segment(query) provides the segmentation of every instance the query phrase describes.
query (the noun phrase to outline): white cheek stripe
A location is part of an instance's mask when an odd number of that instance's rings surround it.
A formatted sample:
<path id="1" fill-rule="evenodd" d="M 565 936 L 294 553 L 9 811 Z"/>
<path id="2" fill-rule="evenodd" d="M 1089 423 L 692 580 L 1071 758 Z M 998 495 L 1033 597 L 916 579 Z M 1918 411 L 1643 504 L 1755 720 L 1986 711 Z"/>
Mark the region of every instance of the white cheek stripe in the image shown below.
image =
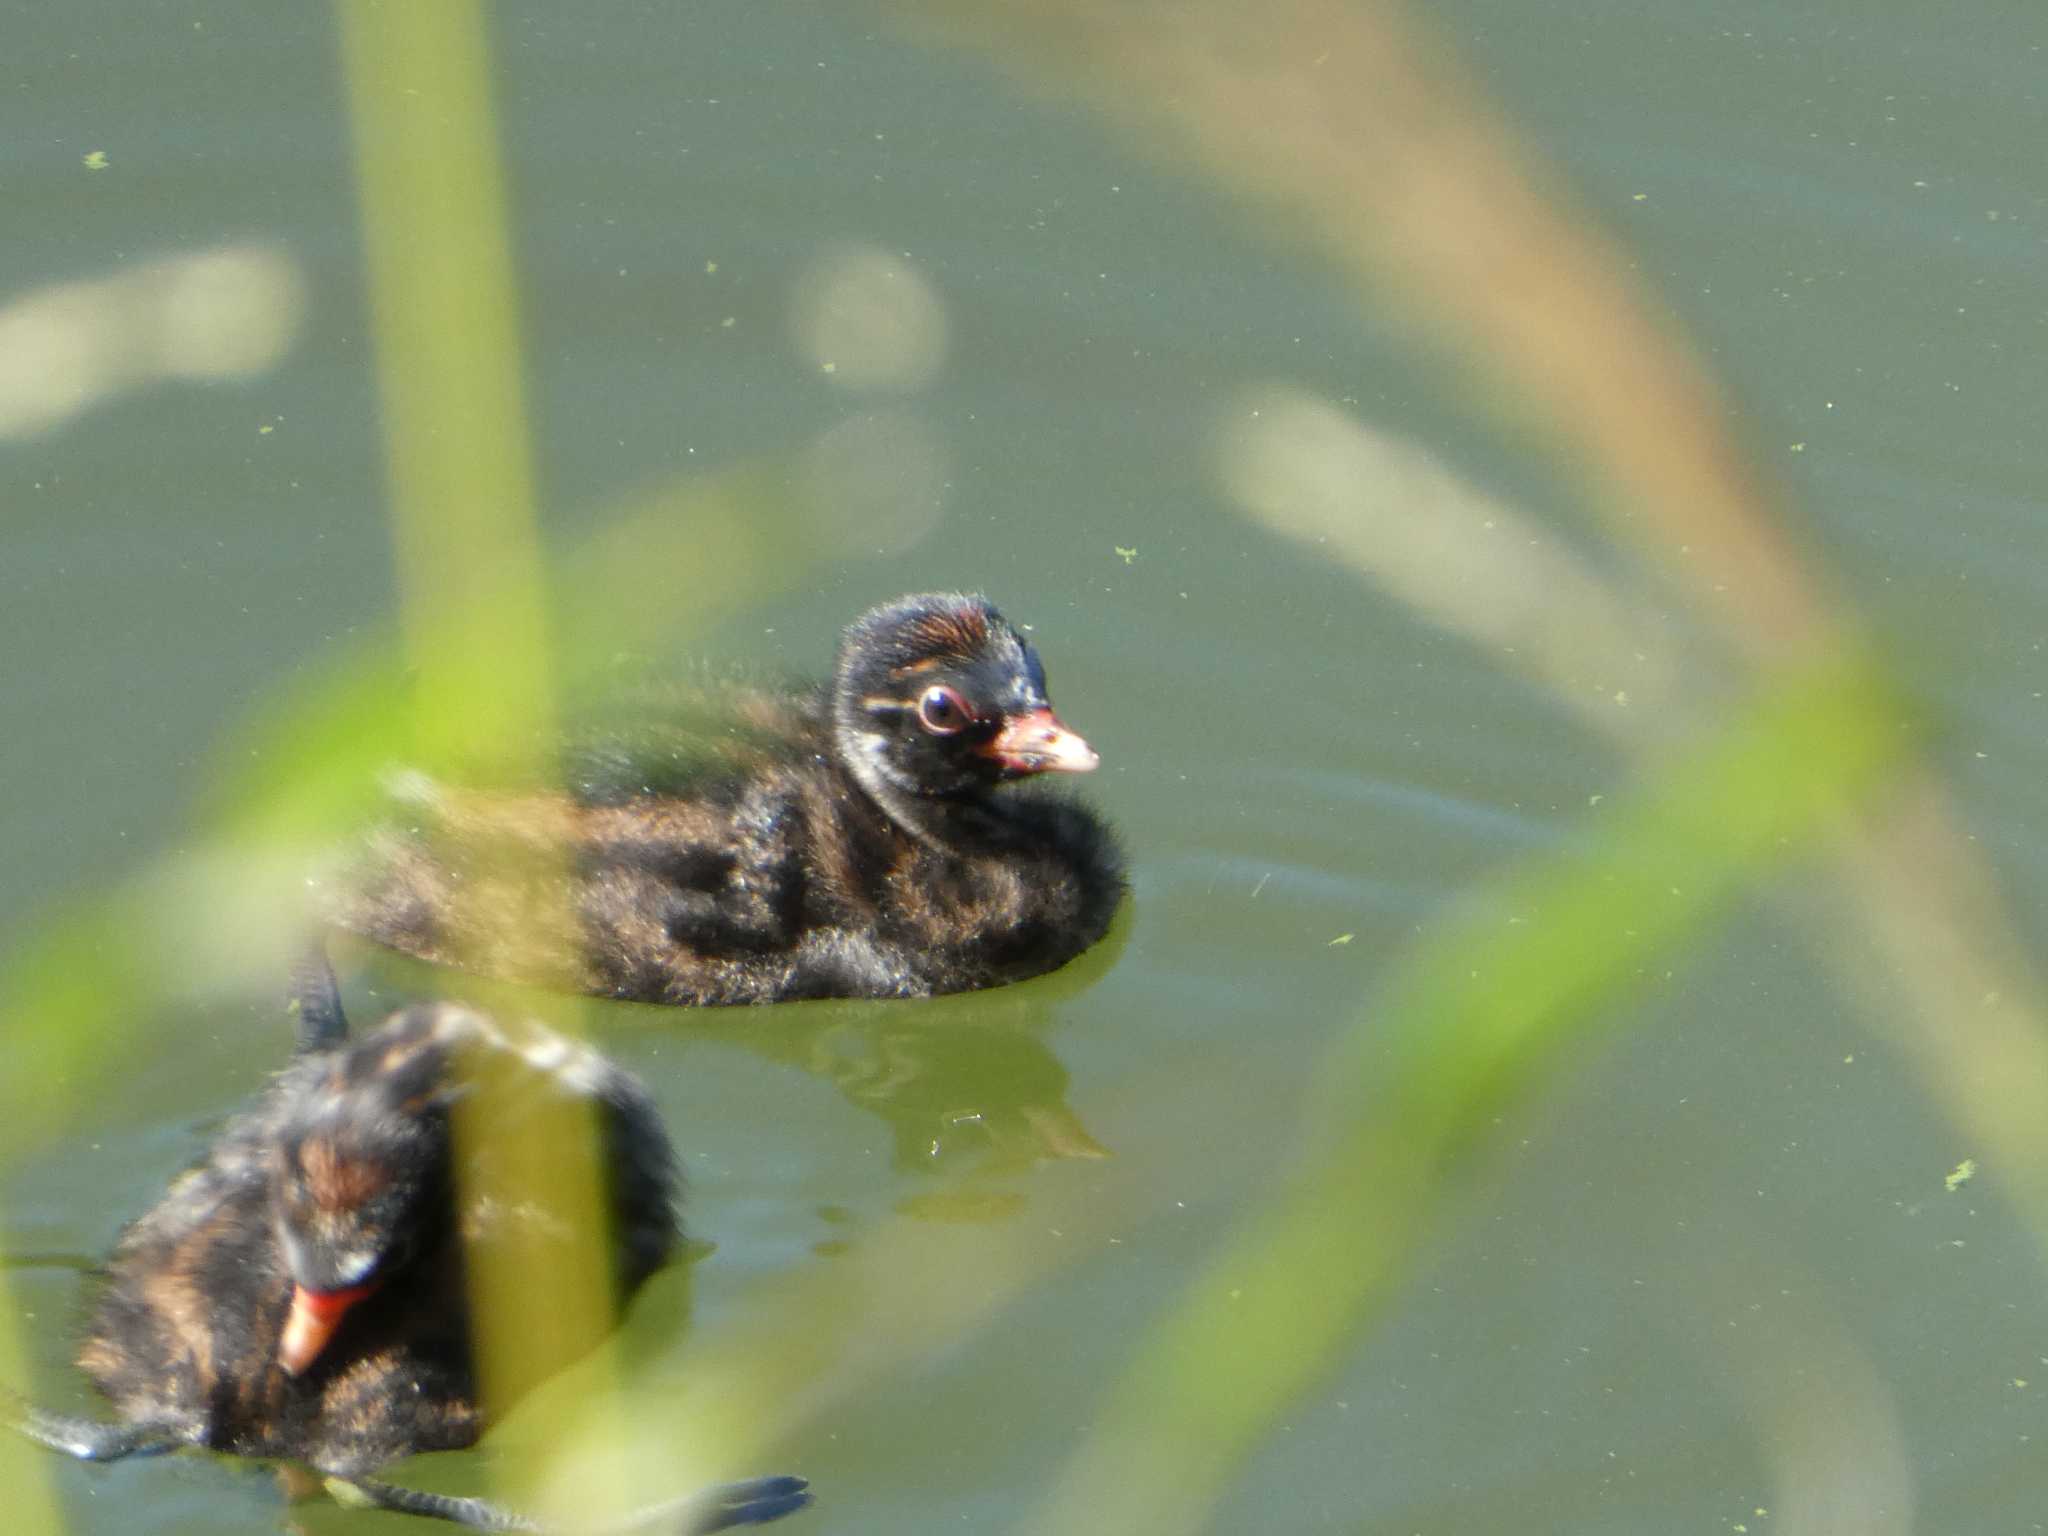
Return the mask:
<path id="1" fill-rule="evenodd" d="M 374 1267 L 379 1255 L 375 1250 L 350 1252 L 342 1256 L 337 1267 L 337 1277 L 346 1285 L 354 1285 L 368 1275 Z"/>

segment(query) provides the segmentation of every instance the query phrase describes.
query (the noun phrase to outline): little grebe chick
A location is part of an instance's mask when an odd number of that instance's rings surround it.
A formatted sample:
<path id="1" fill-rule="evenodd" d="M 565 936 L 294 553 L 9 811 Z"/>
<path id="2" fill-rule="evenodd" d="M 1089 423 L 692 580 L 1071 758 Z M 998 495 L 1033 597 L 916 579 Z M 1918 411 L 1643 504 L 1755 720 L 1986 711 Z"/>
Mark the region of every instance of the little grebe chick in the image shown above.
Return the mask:
<path id="1" fill-rule="evenodd" d="M 729 695 L 717 730 L 609 738 L 573 761 L 566 794 L 488 795 L 433 786 L 415 790 L 403 824 L 383 831 L 338 900 L 337 920 L 353 931 L 420 958 L 623 999 L 681 1005 L 746 1004 L 819 997 L 912 997 L 989 987 L 1053 970 L 1103 937 L 1125 888 L 1121 855 L 1107 826 L 1078 802 L 1003 786 L 1042 774 L 1092 771 L 1098 755 L 1053 713 L 1035 648 L 981 596 L 932 594 L 903 597 L 864 614 L 845 631 L 833 680 L 807 693 Z M 521 901 L 493 879 L 493 850 L 547 850 L 563 888 L 557 901 Z M 508 935 L 505 912 L 573 912 L 568 929 Z"/>
<path id="2" fill-rule="evenodd" d="M 118 1239 L 79 1353 L 80 1365 L 122 1416 L 117 1425 L 30 1412 L 22 1428 L 42 1442 L 90 1460 L 191 1445 L 249 1456 L 291 1458 L 348 1483 L 380 1506 L 496 1529 L 534 1529 L 530 1521 L 479 1500 L 451 1498 L 376 1481 L 366 1475 L 409 1453 L 467 1447 L 482 1433 L 465 1286 L 465 1242 L 490 1241 L 509 1219 L 466 1198 L 449 1119 L 455 1102 L 488 1076 L 493 1112 L 524 1121 L 550 1104 L 585 1101 L 596 1115 L 608 1207 L 603 1213 L 521 1210 L 510 1219 L 543 1244 L 608 1244 L 621 1302 L 672 1255 L 678 1243 L 676 1158 L 650 1098 L 637 1082 L 599 1054 L 535 1025 L 514 1029 L 458 1005 L 412 1006 L 352 1043 L 324 960 L 299 980 L 300 1053 L 256 1107 L 231 1122 L 206 1158 Z M 652 1525 L 671 1534 L 773 1519 L 809 1502 L 801 1479 L 773 1478 L 721 1488 L 648 1514 Z M 492 1135 L 531 1134 L 530 1126 L 493 1123 Z"/>

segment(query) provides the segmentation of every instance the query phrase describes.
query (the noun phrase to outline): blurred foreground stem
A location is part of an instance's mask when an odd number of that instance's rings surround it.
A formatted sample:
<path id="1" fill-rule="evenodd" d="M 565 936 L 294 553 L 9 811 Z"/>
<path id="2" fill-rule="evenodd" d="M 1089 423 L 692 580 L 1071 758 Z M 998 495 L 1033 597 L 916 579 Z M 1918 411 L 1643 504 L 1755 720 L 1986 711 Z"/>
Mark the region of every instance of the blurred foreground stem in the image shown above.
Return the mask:
<path id="1" fill-rule="evenodd" d="M 416 681 L 411 701 L 415 761 L 437 774 L 483 758 L 522 776 L 536 767 L 555 735 L 544 567 L 534 508 L 515 285 L 491 85 L 492 64 L 483 8 L 471 0 L 344 0 L 339 9 L 354 128 L 404 621 Z M 613 1305 L 606 1244 L 542 1268 L 518 1265 L 511 1245 L 471 1245 L 470 1282 L 480 1385 L 489 1419 L 533 1385 L 531 1361 L 563 1357 L 551 1336 L 602 1337 Z M 491 1095 L 479 1081 L 455 1117 L 470 1201 L 508 1210 L 602 1209 L 595 1125 L 586 1105 L 544 1137 L 494 1137 Z M 501 885 L 533 894 L 520 911 L 504 915 L 514 934 L 559 924 L 567 885 L 545 855 L 529 854 Z"/>
<path id="2" fill-rule="evenodd" d="M 431 767 L 459 758 L 478 737 L 506 745 L 540 740 L 552 709 L 541 552 L 534 509 L 517 308 L 483 13 L 476 3 L 347 0 L 339 6 L 351 103 L 404 628 L 419 677 L 414 709 L 418 755 Z M 435 630 L 451 616 L 464 625 L 455 635 Z"/>

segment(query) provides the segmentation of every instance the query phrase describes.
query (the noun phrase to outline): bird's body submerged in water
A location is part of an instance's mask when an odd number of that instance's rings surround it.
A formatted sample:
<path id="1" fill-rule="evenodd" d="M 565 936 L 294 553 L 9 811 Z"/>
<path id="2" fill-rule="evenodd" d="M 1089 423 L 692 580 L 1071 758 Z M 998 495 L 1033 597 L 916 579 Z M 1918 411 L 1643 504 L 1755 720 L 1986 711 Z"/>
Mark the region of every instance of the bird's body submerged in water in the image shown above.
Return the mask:
<path id="1" fill-rule="evenodd" d="M 804 692 L 734 692 L 691 726 L 648 722 L 573 754 L 563 791 L 502 795 L 425 785 L 338 885 L 333 914 L 346 928 L 412 955 L 493 974 L 631 1000 L 677 1004 L 742 1004 L 814 997 L 911 997 L 989 987 L 1055 969 L 1103 936 L 1124 890 L 1121 856 L 1105 823 L 1071 799 L 1002 786 L 1037 774 L 1092 770 L 1097 754 L 1053 715 L 1036 651 L 985 599 L 956 593 L 902 598 L 866 613 L 846 630 L 832 681 Z"/>
<path id="2" fill-rule="evenodd" d="M 514 1028 L 458 1005 L 413 1006 L 351 1043 L 324 962 L 303 996 L 300 1054 L 254 1108 L 231 1122 L 204 1160 L 120 1236 L 84 1333 L 78 1363 L 121 1415 L 114 1424 L 30 1412 L 22 1427 L 38 1440 L 91 1460 L 187 1445 L 305 1463 L 387 1507 L 500 1529 L 533 1527 L 498 1507 L 380 1483 L 368 1475 L 402 1455 L 470 1446 L 482 1432 L 465 1276 L 483 1246 L 497 1245 L 524 1264 L 575 1263 L 577 1248 L 606 1252 L 620 1302 L 675 1252 L 677 1160 L 651 1101 L 633 1079 L 597 1053 L 536 1026 Z M 535 1135 L 563 1106 L 586 1106 L 595 1118 L 604 1208 L 523 1199 L 511 1210 L 472 1181 L 477 1153 L 458 1153 L 449 1118 L 457 1101 L 475 1091 L 488 1095 L 491 1137 Z M 773 1518 L 807 1502 L 800 1479 L 765 1479 L 676 1504 L 650 1525 L 673 1536 Z M 525 1362 L 535 1376 L 553 1371 L 595 1344 L 611 1318 L 601 1309 L 591 1337 L 551 1330 L 556 1357 Z"/>

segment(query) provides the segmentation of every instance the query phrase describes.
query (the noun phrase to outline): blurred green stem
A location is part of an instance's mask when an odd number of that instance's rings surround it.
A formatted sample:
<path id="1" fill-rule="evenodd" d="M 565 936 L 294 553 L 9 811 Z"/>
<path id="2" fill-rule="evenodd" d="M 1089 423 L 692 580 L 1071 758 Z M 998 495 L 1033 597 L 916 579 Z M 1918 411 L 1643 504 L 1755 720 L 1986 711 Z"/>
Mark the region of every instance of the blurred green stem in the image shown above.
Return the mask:
<path id="1" fill-rule="evenodd" d="M 483 7 L 460 0 L 344 0 L 339 9 L 352 109 L 406 639 L 417 677 L 412 700 L 414 762 L 439 773 L 485 757 L 522 777 L 551 750 L 554 714 L 543 561 L 534 508 L 516 298 Z M 533 1386 L 534 1362 L 563 1358 L 562 1340 L 603 1336 L 613 1303 L 607 1244 L 538 1267 L 518 1263 L 515 1245 L 471 1247 L 470 1287 L 479 1379 L 488 1421 Z M 546 1137 L 495 1136 L 490 1090 L 476 1080 L 455 1117 L 470 1202 L 492 1209 L 600 1210 L 602 1176 L 589 1106 L 553 1117 Z M 532 898 L 504 919 L 512 936 L 560 921 L 565 884 L 542 856 L 531 855 L 504 882 Z"/>
<path id="2" fill-rule="evenodd" d="M 339 9 L 351 102 L 404 623 L 418 677 L 414 717 L 418 758 L 434 766 L 464 755 L 471 741 L 540 740 L 551 711 L 542 560 L 534 510 L 512 255 L 506 233 L 504 181 L 497 147 L 484 12 L 473 0 L 344 0 Z M 436 629 L 452 615 L 464 626 L 452 636 Z"/>

